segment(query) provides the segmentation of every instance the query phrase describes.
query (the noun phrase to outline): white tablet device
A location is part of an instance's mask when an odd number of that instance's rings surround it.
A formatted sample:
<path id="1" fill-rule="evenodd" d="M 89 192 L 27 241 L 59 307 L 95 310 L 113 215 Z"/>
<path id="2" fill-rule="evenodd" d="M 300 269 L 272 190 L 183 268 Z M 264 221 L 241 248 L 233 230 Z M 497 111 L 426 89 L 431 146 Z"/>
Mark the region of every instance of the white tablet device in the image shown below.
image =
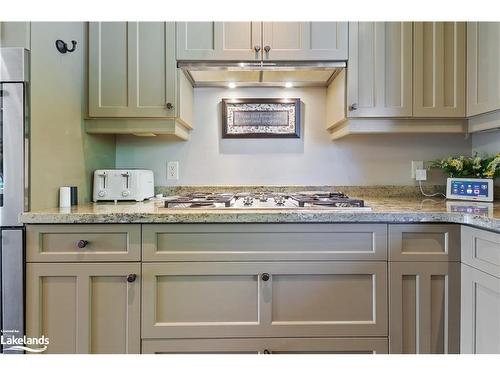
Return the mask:
<path id="1" fill-rule="evenodd" d="M 477 201 L 493 201 L 494 196 L 493 193 L 493 179 L 461 178 L 447 178 L 447 192 L 446 197 L 449 199 L 455 199 Z"/>

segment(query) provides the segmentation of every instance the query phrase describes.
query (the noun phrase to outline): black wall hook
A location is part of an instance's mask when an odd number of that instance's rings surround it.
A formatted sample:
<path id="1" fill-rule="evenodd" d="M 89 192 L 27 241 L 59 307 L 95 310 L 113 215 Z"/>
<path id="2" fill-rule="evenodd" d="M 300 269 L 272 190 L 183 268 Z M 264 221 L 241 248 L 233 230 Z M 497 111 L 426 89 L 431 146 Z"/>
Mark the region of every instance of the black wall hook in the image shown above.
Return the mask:
<path id="1" fill-rule="evenodd" d="M 64 54 L 68 52 L 74 52 L 76 49 L 77 42 L 74 40 L 71 41 L 72 45 L 72 49 L 68 49 L 67 43 L 62 40 L 56 40 L 55 44 L 57 49 L 60 53 Z"/>

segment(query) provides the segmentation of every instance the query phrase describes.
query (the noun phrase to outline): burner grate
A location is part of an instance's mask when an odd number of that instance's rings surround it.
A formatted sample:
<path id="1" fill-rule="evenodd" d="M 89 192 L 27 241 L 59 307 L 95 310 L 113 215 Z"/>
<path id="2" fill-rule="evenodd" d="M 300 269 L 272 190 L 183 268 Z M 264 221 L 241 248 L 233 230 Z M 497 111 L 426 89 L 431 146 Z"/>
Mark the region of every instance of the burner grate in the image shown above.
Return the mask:
<path id="1" fill-rule="evenodd" d="M 325 193 L 305 194 L 300 193 L 291 195 L 290 198 L 294 200 L 298 203 L 299 207 L 305 207 L 306 204 L 314 205 L 319 206 L 340 207 L 364 207 L 364 201 L 359 199 L 352 199 L 343 193 L 339 192 L 323 192 Z"/>
<path id="2" fill-rule="evenodd" d="M 178 205 L 183 204 L 190 204 L 190 207 L 213 205 L 216 203 L 223 204 L 226 207 L 230 207 L 235 197 L 235 194 L 217 193 L 211 193 L 195 192 L 177 198 L 165 201 L 165 208 L 167 208 Z"/>

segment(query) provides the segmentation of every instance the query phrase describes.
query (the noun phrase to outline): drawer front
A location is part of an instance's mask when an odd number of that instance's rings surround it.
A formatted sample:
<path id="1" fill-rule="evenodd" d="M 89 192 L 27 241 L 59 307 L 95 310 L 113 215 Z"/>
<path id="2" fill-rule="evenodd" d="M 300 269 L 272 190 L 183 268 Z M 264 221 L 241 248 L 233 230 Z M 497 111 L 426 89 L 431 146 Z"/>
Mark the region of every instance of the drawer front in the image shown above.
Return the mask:
<path id="1" fill-rule="evenodd" d="M 140 261 L 141 256 L 140 249 L 140 225 L 136 224 L 96 225 L 79 225 L 31 225 L 27 227 L 27 262 L 66 262 L 70 261 L 87 262 L 126 261 Z"/>
<path id="2" fill-rule="evenodd" d="M 215 261 L 276 260 L 387 260 L 387 225 L 383 224 L 221 224 L 174 224 L 156 225 L 143 225 L 143 261 Z"/>
<path id="3" fill-rule="evenodd" d="M 386 338 L 269 338 L 244 338 L 240 339 L 181 339 L 159 340 L 151 339 L 142 341 L 142 354 L 176 354 L 180 353 L 197 354 L 256 354 L 260 353 L 271 354 L 386 354 L 388 351 L 388 343 Z"/>
<path id="4" fill-rule="evenodd" d="M 460 261 L 460 226 L 452 224 L 394 224 L 389 226 L 389 261 Z"/>
<path id="5" fill-rule="evenodd" d="M 387 336 L 387 262 L 286 262 L 250 263 L 240 262 L 180 263 L 143 263 L 143 338 L 256 337 L 367 336 Z"/>
<path id="6" fill-rule="evenodd" d="M 462 262 L 489 274 L 500 278 L 500 234 L 477 229 L 465 226 L 462 226 L 461 238 L 462 244 Z"/>

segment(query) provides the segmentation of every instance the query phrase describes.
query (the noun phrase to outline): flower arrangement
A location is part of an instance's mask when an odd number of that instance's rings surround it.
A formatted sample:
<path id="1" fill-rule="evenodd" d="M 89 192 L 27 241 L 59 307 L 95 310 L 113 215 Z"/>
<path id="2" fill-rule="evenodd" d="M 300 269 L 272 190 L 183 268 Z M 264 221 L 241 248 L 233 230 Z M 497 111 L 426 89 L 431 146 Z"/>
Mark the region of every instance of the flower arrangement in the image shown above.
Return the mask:
<path id="1" fill-rule="evenodd" d="M 486 157 L 481 157 L 476 154 L 475 156 L 471 157 L 458 156 L 434 161 L 431 166 L 432 167 L 441 169 L 451 177 L 459 177 L 492 178 L 500 177 L 500 153 L 496 154 L 497 155 Z"/>

